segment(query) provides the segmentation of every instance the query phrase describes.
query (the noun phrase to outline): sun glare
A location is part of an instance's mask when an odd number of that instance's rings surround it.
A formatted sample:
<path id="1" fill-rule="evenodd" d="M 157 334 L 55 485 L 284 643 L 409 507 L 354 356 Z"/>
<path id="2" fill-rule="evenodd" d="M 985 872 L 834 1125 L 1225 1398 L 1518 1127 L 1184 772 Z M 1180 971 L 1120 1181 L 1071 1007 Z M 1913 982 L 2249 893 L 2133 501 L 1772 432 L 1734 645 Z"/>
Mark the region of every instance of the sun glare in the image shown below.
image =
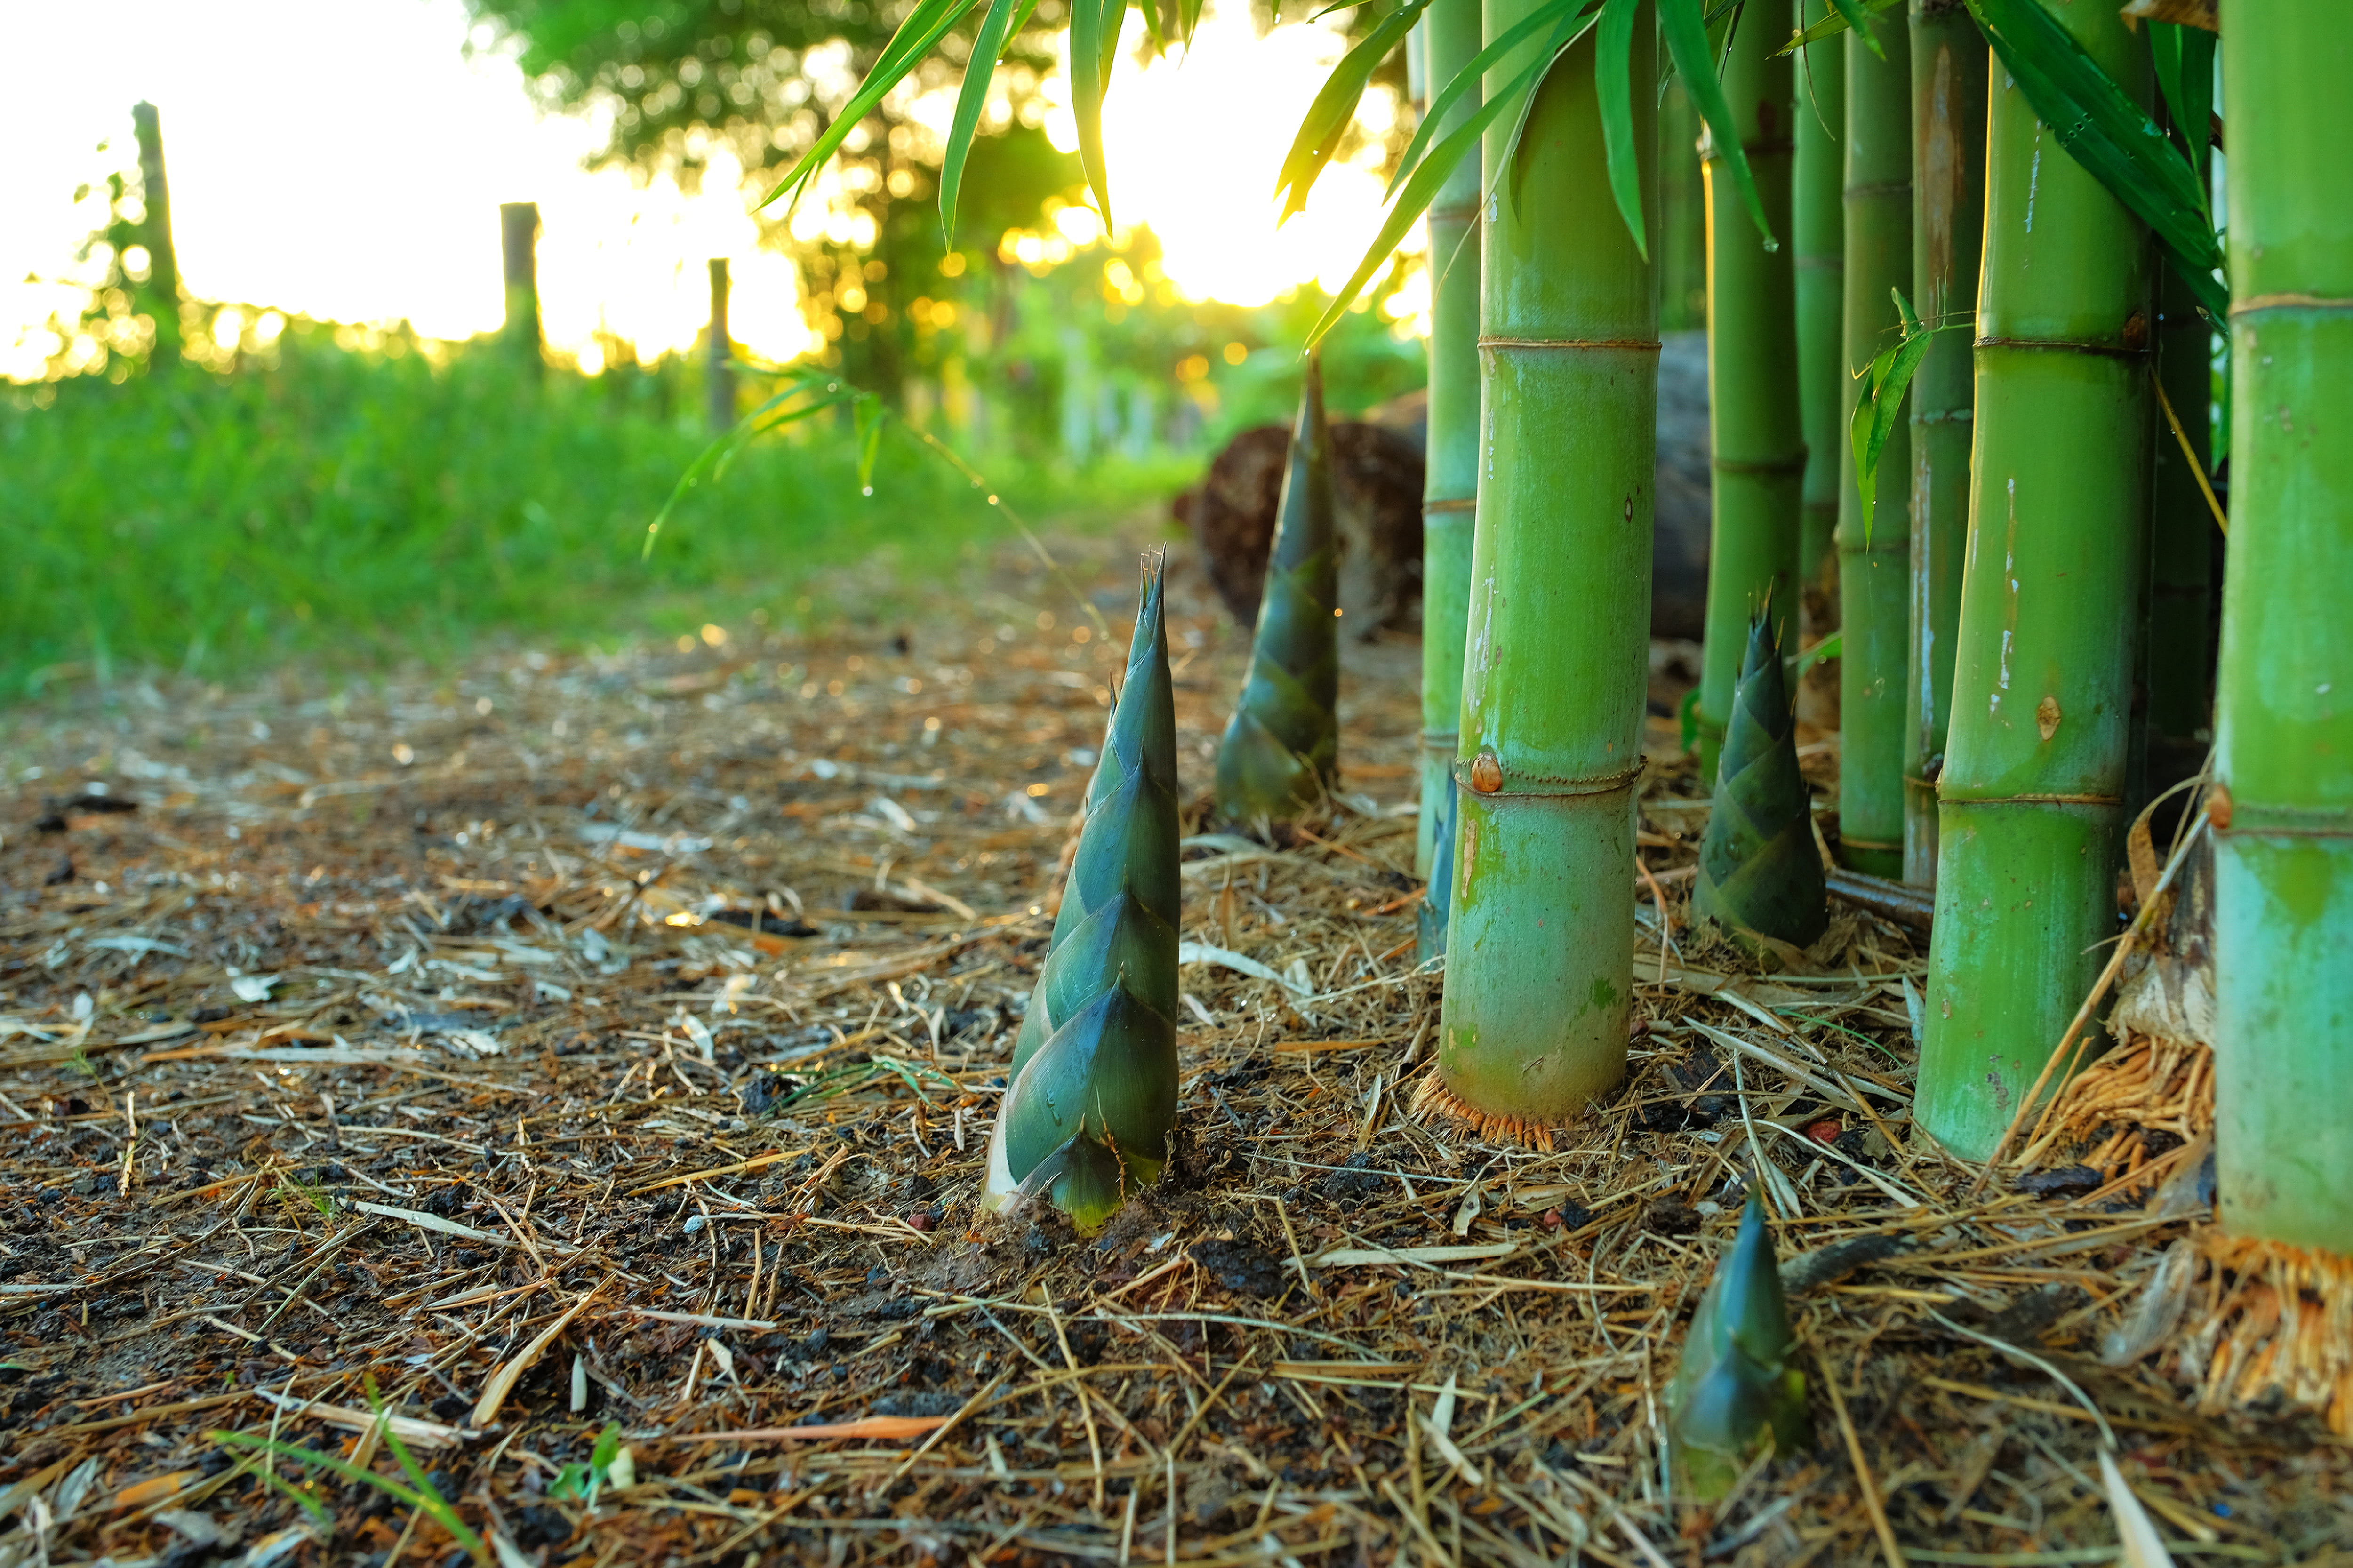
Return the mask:
<path id="1" fill-rule="evenodd" d="M 0 120 L 26 153 L 1 169 L 0 325 L 0 376 L 35 378 L 63 343 L 45 327 L 50 311 L 78 310 L 76 247 L 105 216 L 101 196 L 69 200 L 75 184 L 129 163 L 129 103 L 146 96 L 164 107 L 182 277 L 198 297 L 383 329 L 404 320 L 427 337 L 459 338 L 497 329 L 502 315 L 496 205 L 505 200 L 538 201 L 543 324 L 552 348 L 596 371 L 625 343 L 643 359 L 692 347 L 707 316 L 706 258 L 732 258 L 733 336 L 754 354 L 784 361 L 813 347 L 793 260 L 761 244 L 756 190 L 717 145 L 699 191 L 580 166 L 602 132 L 589 118 L 537 115 L 512 61 L 496 49 L 466 54 L 470 23 L 459 0 L 313 8 L 301 0 L 228 0 L 199 12 L 157 0 L 126 0 L 125 45 L 104 103 L 69 73 L 1 70 Z M 1349 276 L 1379 224 L 1381 141 L 1400 108 L 1386 88 L 1366 94 L 1358 146 L 1321 178 L 1309 208 L 1278 228 L 1272 190 L 1283 151 L 1345 40 L 1329 22 L 1290 22 L 1260 37 L 1246 4 L 1207 13 L 1190 51 L 1136 65 L 1142 19 L 1133 13 L 1104 115 L 1114 216 L 1124 230 L 1147 226 L 1163 248 L 1164 275 L 1185 298 L 1260 305 L 1312 279 L 1330 289 Z M 873 217 L 852 207 L 837 164 L 785 222 L 799 242 L 871 243 Z M 1103 237 L 1091 207 L 1066 205 L 1008 240 L 1021 261 L 1048 264 Z M 62 56 L 80 46 L 68 10 L 35 8 L 15 21 L 21 61 Z M 1066 151 L 1076 145 L 1064 72 L 1043 81 L 1047 133 Z M 817 49 L 810 68 L 850 70 L 846 51 Z M 953 94 L 913 115 L 944 129 Z M 283 84 L 268 95 L 221 90 L 241 79 Z M 988 118 L 1001 125 L 1015 112 L 1002 82 Z M 1419 314 L 1409 286 L 1388 304 L 1391 316 Z M 337 134 L 288 134 L 294 126 L 339 126 Z"/>
<path id="2" fill-rule="evenodd" d="M 1356 112 L 1366 136 L 1355 156 L 1324 171 L 1306 209 L 1279 227 L 1273 193 L 1282 161 L 1323 79 L 1347 47 L 1339 27 L 1323 21 L 1282 24 L 1261 37 L 1245 5 L 1236 4 L 1204 15 L 1190 50 L 1155 58 L 1139 68 L 1129 62 L 1143 36 L 1142 18 L 1131 11 L 1122 62 L 1113 73 L 1103 114 L 1113 216 L 1117 225 L 1147 227 L 1163 247 L 1162 270 L 1185 296 L 1253 307 L 1311 279 L 1334 291 L 1351 275 L 1377 228 L 1382 207 L 1381 142 L 1400 110 L 1394 93 L 1377 86 Z M 1077 144 L 1065 74 L 1058 72 L 1043 84 L 1051 105 L 1043 124 L 1050 140 L 1067 152 Z M 1418 226 L 1407 249 L 1421 244 Z"/>

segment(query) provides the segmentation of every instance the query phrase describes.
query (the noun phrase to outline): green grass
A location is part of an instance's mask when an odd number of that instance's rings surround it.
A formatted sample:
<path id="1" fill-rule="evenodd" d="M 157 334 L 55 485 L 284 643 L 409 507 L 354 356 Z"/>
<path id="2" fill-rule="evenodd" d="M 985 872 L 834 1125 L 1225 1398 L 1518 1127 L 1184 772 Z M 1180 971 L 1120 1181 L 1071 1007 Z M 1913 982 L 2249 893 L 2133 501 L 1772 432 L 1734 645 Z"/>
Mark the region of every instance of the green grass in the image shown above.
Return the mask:
<path id="1" fill-rule="evenodd" d="M 296 326 L 259 369 L 63 382 L 0 400 L 0 528 L 11 560 L 0 581 L 0 696 L 16 697 L 70 674 L 111 679 L 146 668 L 218 678 L 299 658 L 353 670 L 408 658 L 448 659 L 492 630 L 584 642 L 635 632 L 665 635 L 762 606 L 789 623 L 812 576 L 889 551 L 891 570 L 911 584 L 938 580 L 1009 535 L 1004 515 L 894 424 L 885 437 L 871 497 L 861 495 L 849 431 L 824 428 L 750 447 L 718 485 L 698 488 L 672 516 L 649 560 L 641 558 L 647 523 L 704 446 L 699 381 L 680 368 L 588 380 L 553 370 L 536 385 L 492 344 L 468 345 L 437 365 L 397 339 L 381 353 L 338 350 L 326 329 Z M 981 453 L 979 466 L 1031 522 L 1089 530 L 1154 510 L 1198 468 L 1198 457 L 1092 463 L 1083 475 Z"/>

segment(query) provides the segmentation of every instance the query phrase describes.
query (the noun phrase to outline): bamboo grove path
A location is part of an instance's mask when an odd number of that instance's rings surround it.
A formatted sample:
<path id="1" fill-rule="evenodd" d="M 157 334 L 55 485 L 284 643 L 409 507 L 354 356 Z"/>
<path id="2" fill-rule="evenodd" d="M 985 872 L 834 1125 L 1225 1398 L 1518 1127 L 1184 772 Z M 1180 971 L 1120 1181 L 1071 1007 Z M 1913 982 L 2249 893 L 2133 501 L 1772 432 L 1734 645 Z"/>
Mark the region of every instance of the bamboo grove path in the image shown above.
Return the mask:
<path id="1" fill-rule="evenodd" d="M 371 1376 L 441 1493 L 512 1563 L 2096 1563 L 2117 1552 L 2094 1446 L 2112 1431 L 2129 1482 L 2183 1559 L 2353 1563 L 2345 1450 L 2305 1425 L 2209 1421 L 2153 1372 L 2094 1359 L 2197 1200 L 2169 1176 L 2158 1194 L 1987 1188 L 1906 1136 L 1920 943 L 1843 904 L 1801 972 L 1757 977 L 1681 925 L 1703 790 L 1654 717 L 1631 1076 L 1550 1152 L 1488 1146 L 1404 1117 L 1437 1008 L 1436 981 L 1413 971 L 1414 645 L 1349 646 L 1340 811 L 1279 848 L 1214 837 L 1187 851 L 1184 982 L 1182 1148 L 1175 1176 L 1092 1239 L 975 1215 L 987 1131 L 1132 609 L 1133 553 L 1099 543 L 1063 551 L 1113 636 L 1028 558 L 1004 555 L 951 596 L 814 637 L 758 635 L 561 660 L 512 649 L 442 673 L 336 689 L 298 671 L 235 690 L 74 689 L 10 716 L 0 867 L 0 1563 L 442 1563 L 451 1537 L 368 1488 L 313 1478 L 331 1537 L 206 1433 L 243 1430 L 390 1466 L 364 1427 Z M 1659 1397 L 1758 1152 L 1812 1384 L 1818 1447 L 1762 1466 L 1713 1511 L 1663 1498 Z M 1180 559 L 1170 613 L 1186 786 L 1198 795 L 1247 648 Z M 612 1423 L 628 1451 L 592 1508 L 547 1489 Z M 1662 649 L 1652 711 L 1669 711 L 1697 668 Z M 1833 742 L 1806 731 L 1810 773 L 1834 777 Z"/>

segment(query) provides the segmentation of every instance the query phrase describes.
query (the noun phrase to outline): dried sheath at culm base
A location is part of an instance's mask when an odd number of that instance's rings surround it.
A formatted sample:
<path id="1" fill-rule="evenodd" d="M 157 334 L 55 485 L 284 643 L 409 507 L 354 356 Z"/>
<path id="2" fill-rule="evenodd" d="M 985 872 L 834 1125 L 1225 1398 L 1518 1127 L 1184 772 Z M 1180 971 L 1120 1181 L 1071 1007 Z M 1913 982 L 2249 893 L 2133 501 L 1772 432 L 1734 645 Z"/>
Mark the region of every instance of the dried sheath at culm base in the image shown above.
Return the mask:
<path id="1" fill-rule="evenodd" d="M 1736 931 L 1748 931 L 1802 948 L 1819 939 L 1827 923 L 1825 877 L 1811 825 L 1810 797 L 1797 762 L 1792 708 L 1769 609 L 1754 620 L 1727 725 L 1693 896 L 1694 913 Z"/>
<path id="2" fill-rule="evenodd" d="M 992 1138 L 984 1206 L 997 1210 L 1041 1190 L 1082 1229 L 1096 1229 L 1120 1206 L 1131 1187 L 1157 1179 L 1175 1122 L 1177 1089 L 1176 1027 L 1180 884 L 1175 729 L 1160 570 L 1147 573 L 1124 680 L 1088 795 L 1084 820 L 1050 942 L 1016 1044 L 1008 1088 Z"/>
<path id="3" fill-rule="evenodd" d="M 1728 1490 L 1769 1436 L 1776 1451 L 1786 1456 L 1810 1446 L 1812 1438 L 1803 1373 L 1796 1366 L 1797 1343 L 1757 1186 L 1752 1184 L 1735 1244 L 1704 1293 L 1690 1327 L 1679 1365 L 1667 1394 L 1669 1436 L 1679 1484 L 1699 1501 L 1714 1500 Z"/>
<path id="4" fill-rule="evenodd" d="M 1328 440 L 1319 362 L 1311 358 L 1282 482 L 1275 534 L 1254 635 L 1250 674 L 1216 756 L 1215 801 L 1220 817 L 1241 824 L 1288 818 L 1320 801 L 1336 776 L 1338 646 L 1335 615 L 1337 552 Z"/>

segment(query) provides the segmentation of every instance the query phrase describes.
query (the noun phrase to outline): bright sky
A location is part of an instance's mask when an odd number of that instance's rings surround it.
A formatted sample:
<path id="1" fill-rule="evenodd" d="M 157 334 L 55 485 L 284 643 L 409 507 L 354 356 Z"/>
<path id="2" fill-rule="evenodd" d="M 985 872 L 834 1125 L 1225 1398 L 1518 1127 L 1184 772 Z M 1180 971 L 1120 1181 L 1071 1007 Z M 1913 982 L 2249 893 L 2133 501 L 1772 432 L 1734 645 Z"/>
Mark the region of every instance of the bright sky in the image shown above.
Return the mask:
<path id="1" fill-rule="evenodd" d="M 75 206 L 74 189 L 132 161 L 129 106 L 144 97 L 161 107 L 182 276 L 194 295 L 349 321 L 409 321 L 425 335 L 455 339 L 496 328 L 502 311 L 497 205 L 528 198 L 541 204 L 543 322 L 554 346 L 578 353 L 602 326 L 651 353 L 691 344 L 707 315 L 706 258 L 725 254 L 734 262 L 733 332 L 754 353 L 787 358 L 808 342 L 786 258 L 757 250 L 750 201 L 729 167 L 715 167 L 692 198 L 665 180 L 640 190 L 624 172 L 585 173 L 579 160 L 603 139 L 592 123 L 536 114 L 512 63 L 466 53 L 467 19 L 456 0 L 116 0 L 98 29 L 88 13 L 47 0 L 0 1 L 0 375 L 38 375 L 50 311 L 74 305 L 72 291 L 25 280 L 70 276 L 75 247 L 104 217 L 98 197 Z M 1259 303 L 1304 278 L 1344 279 L 1377 226 L 1379 183 L 1368 170 L 1342 167 L 1325 174 L 1314 206 L 1276 234 L 1271 194 L 1282 151 L 1341 43 L 1328 26 L 1292 25 L 1259 40 L 1238 5 L 1232 20 L 1205 20 L 1192 60 L 1119 66 L 1106 118 L 1115 215 L 1161 236 L 1169 276 L 1187 295 Z M 1049 132 L 1069 145 L 1068 111 L 1049 117 Z M 1366 109 L 1376 126 L 1393 111 L 1385 100 Z"/>

